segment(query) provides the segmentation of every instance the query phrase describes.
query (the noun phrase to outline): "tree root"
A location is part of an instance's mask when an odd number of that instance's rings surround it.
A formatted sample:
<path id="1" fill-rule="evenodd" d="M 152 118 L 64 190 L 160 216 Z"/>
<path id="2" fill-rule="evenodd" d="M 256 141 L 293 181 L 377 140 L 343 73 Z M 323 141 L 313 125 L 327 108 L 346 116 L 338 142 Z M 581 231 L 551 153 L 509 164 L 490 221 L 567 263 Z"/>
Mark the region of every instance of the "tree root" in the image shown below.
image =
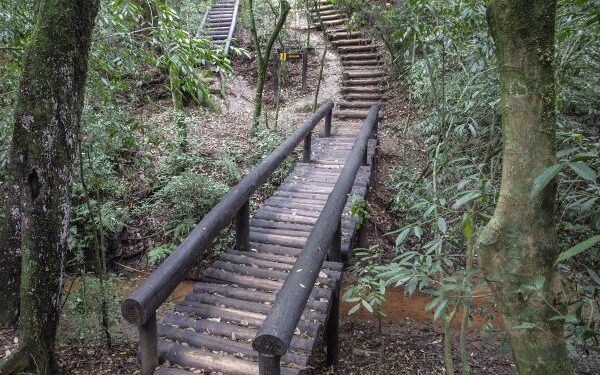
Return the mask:
<path id="1" fill-rule="evenodd" d="M 29 364 L 29 351 L 24 347 L 19 346 L 15 352 L 11 354 L 8 358 L 0 362 L 0 375 L 7 375 L 14 374 L 28 370 Z"/>

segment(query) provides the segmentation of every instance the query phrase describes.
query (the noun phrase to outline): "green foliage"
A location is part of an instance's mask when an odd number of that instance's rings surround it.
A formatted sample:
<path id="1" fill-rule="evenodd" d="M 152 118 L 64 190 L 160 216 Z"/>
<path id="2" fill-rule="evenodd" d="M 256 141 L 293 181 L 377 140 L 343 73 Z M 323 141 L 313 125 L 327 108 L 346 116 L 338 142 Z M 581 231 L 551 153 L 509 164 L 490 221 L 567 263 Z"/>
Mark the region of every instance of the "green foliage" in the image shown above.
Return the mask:
<path id="1" fill-rule="evenodd" d="M 344 302 L 353 303 L 357 303 L 348 311 L 348 315 L 352 315 L 362 308 L 373 314 L 375 310 L 380 317 L 385 315 L 380 309 L 385 300 L 385 295 L 386 285 L 385 280 L 381 275 L 379 263 L 381 258 L 381 249 L 375 245 L 367 249 L 355 249 L 355 263 L 347 270 L 357 276 L 357 282 L 347 289 L 342 298 Z"/>
<path id="2" fill-rule="evenodd" d="M 357 218 L 357 222 L 355 225 L 355 229 L 358 230 L 361 228 L 365 221 L 371 219 L 371 215 L 368 211 L 367 206 L 367 202 L 361 197 L 353 195 L 352 200 L 352 205 L 350 211 L 351 216 Z"/>
<path id="3" fill-rule="evenodd" d="M 103 302 L 103 294 L 108 293 L 106 300 L 109 323 L 109 327 L 114 327 L 114 324 L 120 316 L 119 296 L 107 291 L 116 291 L 120 290 L 119 283 L 119 278 L 113 276 L 104 281 L 104 285 L 101 284 L 98 278 L 93 275 L 85 274 L 75 280 L 70 280 L 66 288 L 67 292 L 65 296 L 64 307 L 62 312 L 66 318 L 61 320 L 62 330 L 67 330 L 79 339 L 83 339 L 91 341 L 100 341 L 104 339 L 102 323 L 102 312 L 100 307 Z M 111 329 L 110 335 L 114 337 L 117 332 Z"/>
<path id="4" fill-rule="evenodd" d="M 217 182 L 202 174 L 197 173 L 193 171 L 186 171 L 179 175 L 171 177 L 167 183 L 157 191 L 154 197 L 155 201 L 154 210 L 166 216 L 168 224 L 166 228 L 167 233 L 172 234 L 174 238 L 182 240 L 201 218 L 217 204 L 228 191 L 228 187 L 221 183 Z"/>
<path id="5" fill-rule="evenodd" d="M 274 129 L 264 128 L 260 128 L 252 135 L 252 141 L 254 149 L 251 156 L 248 161 L 251 166 L 255 165 L 259 163 L 280 145 L 285 138 L 286 134 L 285 133 L 281 133 Z M 292 155 L 284 160 L 279 168 L 271 175 L 266 183 L 268 191 L 272 190 L 280 184 L 290 172 L 294 162 L 294 155 Z"/>
<path id="6" fill-rule="evenodd" d="M 353 27 L 361 27 L 383 39 L 392 57 L 396 70 L 408 87 L 410 103 L 416 107 L 416 120 L 406 126 L 426 148 L 427 166 L 415 176 L 414 166 L 401 166 L 392 172 L 387 186 L 395 191 L 389 203 L 390 210 L 398 215 L 404 224 L 395 231 L 396 245 L 392 262 L 380 265 L 376 272 L 390 285 L 403 285 L 409 294 L 420 289 L 436 296 L 429 307 L 437 318 L 448 316 L 455 306 L 470 298 L 473 280 L 478 277 L 478 268 L 467 269 L 467 250 L 480 228 L 488 222 L 496 203 L 501 174 L 500 101 L 497 63 L 493 54 L 493 45 L 488 33 L 485 4 L 477 1 L 454 1 L 403 0 L 391 2 L 367 2 L 355 0 L 333 0 L 351 16 Z M 596 71 L 600 63 L 600 20 L 597 16 L 600 1 L 558 1 L 556 52 L 558 148 L 558 164 L 549 168 L 531 182 L 533 197 L 558 176 L 558 224 L 561 248 L 565 249 L 563 269 L 584 268 L 597 269 L 600 259 L 594 239 L 600 230 L 600 215 L 598 177 L 600 148 L 598 138 L 600 87 Z M 598 300 L 587 272 L 573 278 L 567 293 L 574 306 L 586 305 L 577 324 L 590 328 L 598 319 Z M 575 329 L 574 342 L 590 342 L 581 335 L 590 335 L 589 331 Z M 565 258 L 589 246 L 591 250 L 580 256 Z"/>

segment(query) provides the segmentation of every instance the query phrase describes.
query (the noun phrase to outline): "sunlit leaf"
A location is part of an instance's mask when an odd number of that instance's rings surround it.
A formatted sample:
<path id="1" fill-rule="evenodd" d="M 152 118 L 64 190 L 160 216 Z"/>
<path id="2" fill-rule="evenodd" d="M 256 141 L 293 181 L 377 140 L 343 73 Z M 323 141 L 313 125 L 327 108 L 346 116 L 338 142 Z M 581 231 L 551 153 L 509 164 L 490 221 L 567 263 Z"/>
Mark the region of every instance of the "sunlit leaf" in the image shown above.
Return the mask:
<path id="1" fill-rule="evenodd" d="M 581 177 L 585 179 L 590 181 L 595 182 L 597 176 L 596 172 L 592 169 L 585 163 L 581 161 L 576 161 L 578 162 L 571 162 L 567 165 Z"/>
<path id="2" fill-rule="evenodd" d="M 530 196 L 533 197 L 537 196 L 556 176 L 562 169 L 564 165 L 562 164 L 556 164 L 547 168 L 539 175 L 535 178 L 534 182 Z"/>
<path id="3" fill-rule="evenodd" d="M 581 242 L 578 244 L 562 252 L 558 257 L 555 263 L 561 262 L 575 256 L 589 249 L 595 245 L 600 242 L 600 235 L 598 235 Z"/>

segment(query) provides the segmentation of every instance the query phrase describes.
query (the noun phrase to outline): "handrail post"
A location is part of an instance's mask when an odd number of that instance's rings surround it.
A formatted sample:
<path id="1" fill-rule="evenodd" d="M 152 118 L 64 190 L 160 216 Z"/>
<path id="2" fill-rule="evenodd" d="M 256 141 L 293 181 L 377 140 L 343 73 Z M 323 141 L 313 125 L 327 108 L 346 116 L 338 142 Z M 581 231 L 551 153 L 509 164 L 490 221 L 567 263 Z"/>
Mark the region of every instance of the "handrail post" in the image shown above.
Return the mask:
<path id="1" fill-rule="evenodd" d="M 155 373 L 156 368 L 158 365 L 158 342 L 157 325 L 156 312 L 154 312 L 145 323 L 139 326 L 140 357 L 141 369 L 141 375 L 151 375 Z"/>
<path id="2" fill-rule="evenodd" d="M 236 237 L 235 246 L 237 250 L 246 251 L 250 249 L 249 240 L 249 227 L 250 205 L 250 200 L 247 200 L 238 211 L 235 222 L 236 224 Z"/>
<path id="3" fill-rule="evenodd" d="M 272 355 L 259 353 L 259 375 L 280 375 L 280 362 L 281 356 L 276 355 Z"/>
<path id="4" fill-rule="evenodd" d="M 370 139 L 377 139 L 378 133 L 379 118 L 377 117 L 375 120 L 374 124 L 370 137 Z"/>
<path id="5" fill-rule="evenodd" d="M 303 152 L 302 162 L 307 163 L 311 162 L 311 148 L 312 132 L 311 132 L 305 137 L 304 141 Z"/>
<path id="6" fill-rule="evenodd" d="M 325 137 L 329 137 L 331 136 L 332 118 L 332 110 L 328 112 L 325 118 L 324 131 L 324 135 Z"/>
<path id="7" fill-rule="evenodd" d="M 341 239 L 342 235 L 341 226 L 341 219 L 338 224 L 337 228 L 333 236 L 333 240 L 330 249 L 329 249 L 327 258 L 329 261 L 340 262 L 341 260 Z"/>
<path id="8" fill-rule="evenodd" d="M 339 320 L 339 302 L 340 288 L 339 283 L 332 294 L 331 308 L 327 324 L 327 330 L 326 334 L 327 340 L 327 366 L 337 366 L 339 355 L 339 342 L 338 338 Z"/>

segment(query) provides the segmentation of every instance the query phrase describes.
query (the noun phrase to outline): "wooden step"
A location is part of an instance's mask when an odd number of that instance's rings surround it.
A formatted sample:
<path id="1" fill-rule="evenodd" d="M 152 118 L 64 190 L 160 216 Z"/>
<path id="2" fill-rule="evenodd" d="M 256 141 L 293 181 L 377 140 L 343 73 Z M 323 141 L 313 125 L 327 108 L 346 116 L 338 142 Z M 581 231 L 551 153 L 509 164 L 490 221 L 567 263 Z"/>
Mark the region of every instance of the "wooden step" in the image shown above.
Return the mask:
<path id="1" fill-rule="evenodd" d="M 377 50 L 377 46 L 372 44 L 368 45 L 348 46 L 342 46 L 337 49 L 339 53 L 344 55 L 347 54 L 366 52 L 374 52 Z"/>
<path id="2" fill-rule="evenodd" d="M 348 94 L 343 95 L 344 100 L 369 100 L 378 101 L 382 99 L 382 95 L 379 93 L 350 93 Z"/>
<path id="3" fill-rule="evenodd" d="M 342 64 L 347 67 L 356 66 L 356 67 L 371 66 L 380 66 L 384 63 L 383 62 L 379 60 L 354 60 L 350 61 L 342 61 Z"/>
<path id="4" fill-rule="evenodd" d="M 333 40 L 331 43 L 335 46 L 339 48 L 341 47 L 352 46 L 364 46 L 373 44 L 371 39 L 358 38 L 354 38 L 352 39 L 348 39 L 344 40 L 344 39 Z"/>
<path id="5" fill-rule="evenodd" d="M 188 368 L 204 369 L 212 371 L 234 375 L 258 374 L 258 362 L 246 360 L 229 355 L 225 355 L 221 353 L 217 354 L 212 352 L 175 343 L 161 339 L 159 342 L 159 349 L 160 357 L 172 364 Z M 156 373 L 163 375 L 180 375 L 194 373 L 192 372 L 185 372 L 181 369 L 172 369 L 161 367 Z M 281 374 L 292 375 L 296 375 L 302 372 L 302 368 L 281 367 Z"/>
<path id="6" fill-rule="evenodd" d="M 343 62 L 354 60 L 379 60 L 381 57 L 381 55 L 377 53 L 353 53 L 351 54 L 346 54 L 341 56 L 342 63 Z"/>
<path id="7" fill-rule="evenodd" d="M 311 9 L 311 13 L 317 13 L 320 11 L 328 11 L 335 10 L 335 7 L 332 5 L 325 5 L 315 8 Z"/>
<path id="8" fill-rule="evenodd" d="M 385 73 L 383 71 L 379 70 L 346 70 L 342 73 L 344 80 L 357 79 L 373 78 L 378 77 L 383 77 Z"/>
<path id="9" fill-rule="evenodd" d="M 345 15 L 344 15 L 340 13 L 334 13 L 326 15 L 325 15 L 321 13 L 320 16 L 317 16 L 317 21 L 329 21 L 334 20 L 345 19 Z"/>
<path id="10" fill-rule="evenodd" d="M 334 117 L 339 118 L 363 119 L 365 119 L 370 111 L 366 110 L 344 110 L 342 111 L 337 111 L 334 113 Z"/>
<path id="11" fill-rule="evenodd" d="M 337 106 L 342 109 L 352 109 L 356 108 L 363 109 L 368 109 L 372 107 L 374 105 L 380 103 L 377 101 L 353 101 L 349 102 L 343 101 L 337 103 Z"/>
<path id="12" fill-rule="evenodd" d="M 382 87 L 374 86 L 351 86 L 349 87 L 342 87 L 341 92 L 344 94 L 356 93 L 361 94 L 379 94 L 383 92 L 383 88 Z"/>
<path id="13" fill-rule="evenodd" d="M 342 81 L 342 86 L 378 86 L 382 84 L 383 82 L 382 78 L 366 78 L 362 79 L 350 79 Z"/>
<path id="14" fill-rule="evenodd" d="M 337 32 L 333 33 L 328 33 L 328 38 L 332 40 L 340 40 L 357 39 L 361 39 L 362 33 L 358 32 Z"/>

